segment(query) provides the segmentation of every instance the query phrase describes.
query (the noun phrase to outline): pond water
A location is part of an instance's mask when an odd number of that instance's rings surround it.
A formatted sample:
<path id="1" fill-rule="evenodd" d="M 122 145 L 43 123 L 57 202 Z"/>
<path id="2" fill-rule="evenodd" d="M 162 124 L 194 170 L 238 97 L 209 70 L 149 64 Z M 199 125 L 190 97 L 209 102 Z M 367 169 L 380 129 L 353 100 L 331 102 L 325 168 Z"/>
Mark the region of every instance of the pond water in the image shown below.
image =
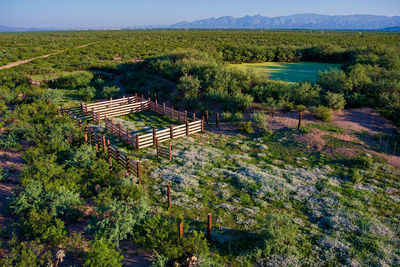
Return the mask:
<path id="1" fill-rule="evenodd" d="M 269 79 L 274 80 L 280 80 L 288 82 L 296 82 L 306 80 L 314 82 L 317 80 L 319 71 L 323 71 L 328 70 L 333 68 L 338 69 L 340 68 L 340 64 L 323 63 L 311 62 L 289 63 L 267 62 L 263 63 L 254 63 L 232 64 L 232 66 L 239 68 L 249 68 L 260 72 L 264 75 Z"/>

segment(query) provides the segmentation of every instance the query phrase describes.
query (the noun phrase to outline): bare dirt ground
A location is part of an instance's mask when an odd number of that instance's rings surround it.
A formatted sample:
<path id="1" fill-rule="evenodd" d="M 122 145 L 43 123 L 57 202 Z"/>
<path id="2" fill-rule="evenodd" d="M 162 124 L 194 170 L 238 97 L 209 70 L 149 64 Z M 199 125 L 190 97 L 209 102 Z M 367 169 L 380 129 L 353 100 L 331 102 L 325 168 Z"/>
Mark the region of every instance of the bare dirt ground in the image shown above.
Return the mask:
<path id="1" fill-rule="evenodd" d="M 58 54 L 63 52 L 66 50 L 62 50 L 55 52 L 40 56 L 35 57 L 33 58 L 22 60 L 21 60 L 14 62 L 8 64 L 3 66 L 0 66 L 0 70 L 4 69 L 8 69 L 18 65 L 25 64 L 32 61 L 36 59 L 42 58 L 46 58 L 50 56 Z M 89 43 L 76 47 L 78 48 L 82 48 L 91 44 L 93 43 Z"/>
<path id="2" fill-rule="evenodd" d="M 370 108 L 358 108 L 333 112 L 332 120 L 329 124 L 337 126 L 344 129 L 344 134 L 335 133 L 331 133 L 314 128 L 312 133 L 306 134 L 298 137 L 298 140 L 303 143 L 312 150 L 323 151 L 333 154 L 341 154 L 351 157 L 359 153 L 368 153 L 386 159 L 389 164 L 396 167 L 400 167 L 400 158 L 397 151 L 396 155 L 392 155 L 393 148 L 393 142 L 391 139 L 387 149 L 385 143 L 388 139 L 384 139 L 381 143 L 380 149 L 377 151 L 378 141 L 371 136 L 381 134 L 391 137 L 396 132 L 396 128 L 392 125 L 390 121 L 380 115 L 378 111 Z M 287 127 L 297 127 L 298 123 L 298 112 L 281 112 L 274 116 L 268 116 L 268 120 L 270 127 L 274 130 L 278 130 Z M 354 148 L 346 147 L 338 148 L 334 149 L 325 147 L 327 142 L 323 137 L 327 135 L 345 141 L 359 143 L 363 148 L 362 150 Z M 303 116 L 302 125 L 310 123 L 314 123 L 325 124 L 317 120 L 308 112 L 304 112 Z M 361 132 L 368 132 L 369 136 L 360 135 Z"/>

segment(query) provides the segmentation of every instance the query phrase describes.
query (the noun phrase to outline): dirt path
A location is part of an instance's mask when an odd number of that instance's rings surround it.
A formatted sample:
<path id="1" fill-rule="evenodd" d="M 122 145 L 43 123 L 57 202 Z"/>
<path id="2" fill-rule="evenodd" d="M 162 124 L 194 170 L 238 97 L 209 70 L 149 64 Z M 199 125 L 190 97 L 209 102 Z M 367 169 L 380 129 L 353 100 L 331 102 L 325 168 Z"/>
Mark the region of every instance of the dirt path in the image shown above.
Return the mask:
<path id="1" fill-rule="evenodd" d="M 32 61 L 36 59 L 42 58 L 46 58 L 50 56 L 58 54 L 63 52 L 66 50 L 61 50 L 56 52 L 44 55 L 35 57 L 30 59 L 16 61 L 3 66 L 0 66 L 0 70 L 4 69 L 8 69 L 18 65 L 25 64 Z M 94 43 L 90 43 L 76 47 L 77 48 L 82 48 L 92 44 Z"/>

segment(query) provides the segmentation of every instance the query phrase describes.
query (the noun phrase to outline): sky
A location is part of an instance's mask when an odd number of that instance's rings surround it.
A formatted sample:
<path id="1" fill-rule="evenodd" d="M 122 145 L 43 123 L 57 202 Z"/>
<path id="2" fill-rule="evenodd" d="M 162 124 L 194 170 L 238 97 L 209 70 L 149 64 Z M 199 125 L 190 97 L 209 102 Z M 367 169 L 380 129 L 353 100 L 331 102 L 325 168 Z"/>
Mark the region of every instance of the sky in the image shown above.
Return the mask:
<path id="1" fill-rule="evenodd" d="M 183 21 L 190 21 L 213 17 L 228 16 L 241 17 L 247 15 L 259 15 L 271 17 L 305 13 L 314 13 L 330 15 L 369 14 L 392 16 L 400 15 L 400 0 L 307 0 L 201 0 L 195 1 L 187 0 L 54 0 L 0 0 L 0 24 L 12 27 L 37 28 L 47 27 L 64 29 L 79 28 L 124 27 L 130 27 L 150 25 L 168 25 Z"/>

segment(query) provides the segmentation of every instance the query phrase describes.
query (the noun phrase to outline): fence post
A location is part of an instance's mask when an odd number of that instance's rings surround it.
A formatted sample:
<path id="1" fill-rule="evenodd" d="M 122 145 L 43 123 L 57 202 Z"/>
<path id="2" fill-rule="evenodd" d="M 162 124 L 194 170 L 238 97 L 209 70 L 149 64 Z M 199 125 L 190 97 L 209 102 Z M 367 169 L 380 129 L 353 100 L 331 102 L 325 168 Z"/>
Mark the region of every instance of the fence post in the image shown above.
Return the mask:
<path id="1" fill-rule="evenodd" d="M 102 137 L 103 141 L 102 139 L 103 143 L 103 149 L 105 153 L 106 151 L 106 139 L 104 135 Z"/>
<path id="2" fill-rule="evenodd" d="M 206 110 L 206 122 L 207 126 L 209 122 L 209 112 L 210 111 Z"/>
<path id="3" fill-rule="evenodd" d="M 153 145 L 156 145 L 156 137 L 157 139 L 156 134 L 156 130 L 157 129 L 153 128 Z"/>
<path id="4" fill-rule="evenodd" d="M 129 136 L 130 135 L 129 128 L 126 128 L 126 135 L 125 139 L 128 140 L 130 139 Z"/>
<path id="5" fill-rule="evenodd" d="M 167 185 L 168 197 L 168 210 L 171 209 L 171 195 L 170 184 Z"/>
<path id="6" fill-rule="evenodd" d="M 163 104 L 163 115 L 165 115 L 165 101 Z"/>
<path id="7" fill-rule="evenodd" d="M 299 131 L 301 127 L 302 117 L 302 112 L 299 112 L 299 118 L 298 125 L 298 129 Z"/>
<path id="8" fill-rule="evenodd" d="M 207 238 L 208 242 L 211 242 L 211 237 L 212 221 L 212 215 L 210 212 L 207 216 Z"/>
<path id="9" fill-rule="evenodd" d="M 217 111 L 216 116 L 216 128 L 219 128 L 219 114 Z"/>
<path id="10" fill-rule="evenodd" d="M 187 111 L 185 110 L 184 114 L 185 112 L 185 122 L 187 122 Z"/>
<path id="11" fill-rule="evenodd" d="M 172 150 L 171 147 L 171 142 L 169 142 L 169 161 L 173 160 L 172 159 L 172 155 L 171 150 Z"/>
<path id="12" fill-rule="evenodd" d="M 186 136 L 189 136 L 189 123 L 186 119 Z"/>
<path id="13" fill-rule="evenodd" d="M 197 113 L 193 112 L 193 121 L 197 120 L 196 119 L 196 114 Z"/>
<path id="14" fill-rule="evenodd" d="M 100 115 L 101 117 L 100 111 L 96 114 L 98 114 L 98 124 L 100 124 Z"/>
<path id="15" fill-rule="evenodd" d="M 201 131 L 204 132 L 204 116 L 202 117 L 201 126 Z"/>
<path id="16" fill-rule="evenodd" d="M 126 100 L 124 95 L 123 97 L 123 105 L 125 105 Z"/>
<path id="17" fill-rule="evenodd" d="M 108 156 L 108 160 L 110 167 L 111 169 L 112 167 L 112 163 L 111 152 L 112 154 L 111 149 L 111 145 L 109 140 L 107 140 L 107 144 Z"/>
<path id="18" fill-rule="evenodd" d="M 178 231 L 180 239 L 182 236 L 183 238 L 183 223 L 181 220 L 178 224 Z"/>
<path id="19" fill-rule="evenodd" d="M 88 138 L 86 132 L 84 135 L 85 144 L 87 144 Z"/>
<path id="20" fill-rule="evenodd" d="M 393 151 L 392 155 L 394 156 L 395 155 L 396 145 L 397 147 L 397 142 L 395 142 Z"/>
<path id="21" fill-rule="evenodd" d="M 139 143 L 139 136 L 136 134 L 135 138 L 136 136 L 136 144 L 137 150 L 138 152 L 140 148 Z"/>
<path id="22" fill-rule="evenodd" d="M 85 106 L 85 116 L 88 111 L 88 108 L 86 103 Z"/>
<path id="23" fill-rule="evenodd" d="M 170 129 L 170 138 L 173 139 L 174 138 L 173 133 L 173 127 L 171 124 Z"/>
<path id="24" fill-rule="evenodd" d="M 139 102 L 137 101 L 138 99 L 137 92 L 135 95 L 135 101 L 134 99 L 135 103 Z"/>

